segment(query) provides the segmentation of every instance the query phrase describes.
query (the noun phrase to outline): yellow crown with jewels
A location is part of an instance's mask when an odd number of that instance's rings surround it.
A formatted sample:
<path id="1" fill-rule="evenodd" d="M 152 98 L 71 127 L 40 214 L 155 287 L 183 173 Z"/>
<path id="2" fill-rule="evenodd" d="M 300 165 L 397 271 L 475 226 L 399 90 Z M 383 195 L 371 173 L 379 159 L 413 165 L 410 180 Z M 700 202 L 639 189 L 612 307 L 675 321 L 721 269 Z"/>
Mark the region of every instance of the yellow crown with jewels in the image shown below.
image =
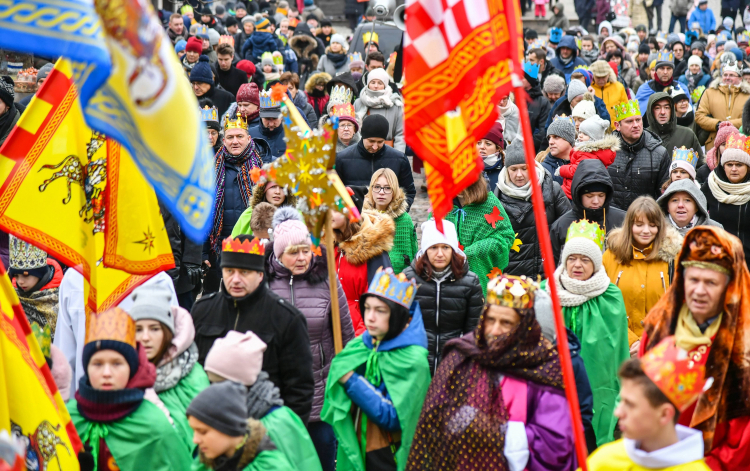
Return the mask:
<path id="1" fill-rule="evenodd" d="M 353 95 L 352 90 L 348 87 L 341 85 L 335 85 L 332 89 L 330 95 L 329 103 L 336 104 L 351 103 Z"/>
<path id="2" fill-rule="evenodd" d="M 517 309 L 526 309 L 533 308 L 534 304 L 534 293 L 538 287 L 533 281 L 524 276 L 503 275 L 491 279 L 487 286 L 487 293 L 486 304 L 497 305 Z"/>
<path id="3" fill-rule="evenodd" d="M 416 280 L 408 280 L 402 272 L 396 276 L 391 268 L 383 269 L 381 266 L 377 271 L 371 283 L 367 293 L 379 296 L 394 302 L 408 308 L 410 308 L 416 294 L 417 288 Z"/>
<path id="4" fill-rule="evenodd" d="M 603 253 L 604 248 L 606 233 L 599 224 L 590 222 L 587 220 L 583 219 L 570 224 L 565 241 L 566 243 L 575 238 L 584 238 L 593 241 Z"/>
<path id="5" fill-rule="evenodd" d="M 681 148 L 674 147 L 673 154 L 672 162 L 680 161 L 684 161 L 688 163 L 694 167 L 696 167 L 698 162 L 699 157 L 696 151 L 691 148 L 689 150 L 684 146 L 679 147 Z"/>
<path id="6" fill-rule="evenodd" d="M 224 127 L 225 131 L 231 129 L 241 129 L 248 130 L 248 125 L 247 120 L 243 117 L 239 111 L 237 113 L 237 119 L 232 120 L 227 117 Z"/>
<path id="7" fill-rule="evenodd" d="M 615 116 L 615 121 L 619 122 L 630 117 L 637 116 L 641 116 L 641 112 L 639 106 L 638 100 L 633 99 L 619 104 L 614 106 Z"/>

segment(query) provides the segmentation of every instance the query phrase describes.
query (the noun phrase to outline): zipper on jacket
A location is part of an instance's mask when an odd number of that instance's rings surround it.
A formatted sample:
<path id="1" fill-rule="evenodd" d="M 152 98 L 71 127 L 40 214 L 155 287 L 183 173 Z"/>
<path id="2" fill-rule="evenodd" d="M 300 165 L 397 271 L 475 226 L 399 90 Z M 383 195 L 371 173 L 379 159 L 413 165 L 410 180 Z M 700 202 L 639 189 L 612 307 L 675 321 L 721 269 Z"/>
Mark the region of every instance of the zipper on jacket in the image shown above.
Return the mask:
<path id="1" fill-rule="evenodd" d="M 324 369 L 325 365 L 325 359 L 323 351 L 323 346 L 322 342 L 319 346 L 319 355 L 320 359 L 321 371 Z"/>
<path id="2" fill-rule="evenodd" d="M 290 277 L 290 282 L 289 282 L 291 298 L 291 302 L 296 308 L 295 301 L 293 284 L 293 273 Z"/>
<path id="3" fill-rule="evenodd" d="M 662 284 L 664 292 L 666 293 L 667 290 L 665 282 L 663 270 L 660 274 Z"/>
<path id="4" fill-rule="evenodd" d="M 236 318 L 234 328 L 235 332 L 237 330 L 238 320 L 239 322 L 239 317 L 240 313 L 237 305 L 237 301 L 235 300 L 233 300 L 234 304 L 234 306 L 237 312 L 236 314 Z"/>
<path id="5" fill-rule="evenodd" d="M 435 317 L 436 321 L 436 334 L 435 357 L 435 365 L 433 371 L 433 376 L 436 372 L 437 366 L 439 363 L 439 353 L 440 331 L 439 326 L 440 304 L 440 295 L 441 281 L 436 279 L 437 288 L 436 315 Z"/>
<path id="6" fill-rule="evenodd" d="M 619 286 L 619 281 L 621 276 L 623 272 L 624 271 L 620 271 L 618 274 L 617 278 L 614 285 Z"/>

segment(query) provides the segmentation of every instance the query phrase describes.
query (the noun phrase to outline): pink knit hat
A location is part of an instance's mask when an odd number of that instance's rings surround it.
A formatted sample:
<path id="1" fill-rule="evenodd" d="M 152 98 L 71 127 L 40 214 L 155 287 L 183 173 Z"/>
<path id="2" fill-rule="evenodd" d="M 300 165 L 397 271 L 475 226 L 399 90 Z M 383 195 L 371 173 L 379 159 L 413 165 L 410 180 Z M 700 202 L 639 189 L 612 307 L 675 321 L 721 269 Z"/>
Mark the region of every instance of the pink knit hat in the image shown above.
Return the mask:
<path id="1" fill-rule="evenodd" d="M 243 333 L 235 331 L 229 331 L 225 337 L 216 340 L 207 355 L 205 361 L 204 370 L 215 374 L 223 378 L 243 384 L 248 387 L 254 384 L 262 368 L 263 360 L 263 354 L 267 346 L 257 335 L 250 331 Z"/>
<path id="2" fill-rule="evenodd" d="M 311 239 L 310 234 L 299 213 L 295 208 L 287 206 L 279 208 L 274 215 L 272 224 L 273 230 L 273 245 L 274 253 L 277 259 L 281 257 L 287 247 L 296 245 L 311 244 Z"/>

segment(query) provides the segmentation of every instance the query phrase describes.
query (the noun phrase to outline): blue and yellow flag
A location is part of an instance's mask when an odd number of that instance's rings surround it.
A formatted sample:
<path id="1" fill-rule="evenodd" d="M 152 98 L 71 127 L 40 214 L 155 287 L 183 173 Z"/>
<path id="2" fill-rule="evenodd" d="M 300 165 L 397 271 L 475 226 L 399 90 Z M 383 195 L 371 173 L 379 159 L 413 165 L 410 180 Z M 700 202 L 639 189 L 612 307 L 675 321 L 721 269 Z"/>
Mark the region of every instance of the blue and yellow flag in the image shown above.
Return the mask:
<path id="1" fill-rule="evenodd" d="M 194 95 L 168 39 L 149 2 L 145 0 L 96 0 L 92 3 L 80 0 L 10 0 L 0 3 L 0 48 L 52 57 L 62 56 L 71 60 L 74 81 L 78 89 L 86 123 L 93 129 L 114 139 L 126 148 L 143 174 L 152 185 L 160 199 L 177 219 L 187 236 L 197 242 L 202 242 L 211 227 L 214 192 L 213 155 Z"/>

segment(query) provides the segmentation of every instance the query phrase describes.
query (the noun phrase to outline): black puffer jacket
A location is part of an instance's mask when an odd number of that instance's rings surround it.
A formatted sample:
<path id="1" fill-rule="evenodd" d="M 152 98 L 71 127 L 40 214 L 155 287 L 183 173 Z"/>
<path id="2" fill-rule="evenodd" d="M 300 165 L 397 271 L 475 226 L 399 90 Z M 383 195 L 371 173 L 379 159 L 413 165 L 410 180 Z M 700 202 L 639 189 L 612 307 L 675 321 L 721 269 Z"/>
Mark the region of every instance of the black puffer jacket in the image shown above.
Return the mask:
<path id="1" fill-rule="evenodd" d="M 559 259 L 564 246 L 569 226 L 574 222 L 585 218 L 589 221 L 595 222 L 604 227 L 607 233 L 623 224 L 626 212 L 613 206 L 614 193 L 612 181 L 603 163 L 595 159 L 587 159 L 580 162 L 577 168 L 571 185 L 572 201 L 572 208 L 551 225 L 550 235 L 556 267 L 559 263 Z M 594 183 L 600 183 L 605 185 L 609 188 L 604 206 L 597 210 L 583 208 L 581 188 Z"/>
<path id="2" fill-rule="evenodd" d="M 719 202 L 709 186 L 710 176 L 708 181 L 702 185 L 701 190 L 705 196 L 707 201 L 707 209 L 711 219 L 721 224 L 726 231 L 739 238 L 742 243 L 745 255 L 746 262 L 750 267 L 750 203 L 740 204 L 728 204 Z M 729 181 L 722 165 L 717 165 L 713 172 L 719 179 L 725 182 Z M 746 183 L 750 178 L 750 174 L 745 180 Z M 716 191 L 724 191 L 720 189 Z"/>
<path id="3" fill-rule="evenodd" d="M 532 202 L 528 200 L 515 198 L 504 193 L 497 187 L 495 191 L 511 221 L 512 226 L 516 233 L 516 239 L 521 241 L 518 251 L 511 249 L 509 257 L 509 263 L 504 272 L 508 274 L 518 276 L 525 275 L 534 279 L 539 275 L 544 274 L 542 257 L 540 251 Z M 547 221 L 550 226 L 571 208 L 570 202 L 559 185 L 538 162 L 537 167 L 542 169 L 544 176 L 542 182 L 542 190 L 546 212 Z M 507 177 L 507 170 L 503 169 L 499 178 Z"/>
<path id="4" fill-rule="evenodd" d="M 528 104 L 528 111 L 529 119 L 531 124 L 532 134 L 535 134 L 541 130 L 545 132 L 544 126 L 547 121 L 548 116 L 551 111 L 552 106 L 548 99 L 543 95 L 540 86 L 536 85 L 527 92 L 531 100 Z"/>
<path id="5" fill-rule="evenodd" d="M 458 279 L 452 272 L 440 281 L 431 278 L 427 280 L 416 274 L 415 262 L 402 272 L 407 278 L 416 280 L 418 287 L 416 297 L 421 309 L 428 342 L 428 359 L 430 366 L 430 371 L 434 374 L 442 356 L 443 347 L 447 341 L 456 338 L 474 330 L 478 323 L 484 304 L 481 285 L 476 274 L 470 271 L 466 262 L 464 266 L 464 275 Z"/>
<path id="6" fill-rule="evenodd" d="M 616 154 L 615 161 L 607 169 L 611 178 L 614 190 L 614 206 L 626 211 L 630 204 L 639 196 L 647 195 L 657 199 L 661 194 L 661 186 L 667 179 L 669 175 L 669 165 L 671 161 L 671 156 L 661 144 L 661 139 L 645 128 L 640 139 L 634 144 L 628 144 L 616 130 L 613 134 L 621 140 L 621 147 Z"/>

